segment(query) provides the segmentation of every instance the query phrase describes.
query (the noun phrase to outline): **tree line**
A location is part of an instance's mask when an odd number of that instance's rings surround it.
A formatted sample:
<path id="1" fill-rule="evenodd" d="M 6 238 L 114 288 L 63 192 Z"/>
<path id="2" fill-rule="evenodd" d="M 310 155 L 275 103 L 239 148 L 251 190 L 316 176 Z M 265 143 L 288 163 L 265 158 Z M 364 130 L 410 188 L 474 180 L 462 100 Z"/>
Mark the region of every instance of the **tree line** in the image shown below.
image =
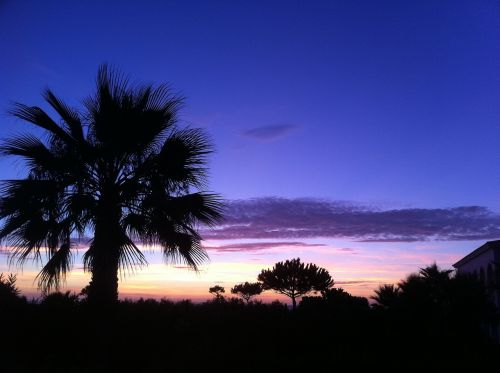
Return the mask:
<path id="1" fill-rule="evenodd" d="M 276 263 L 272 269 L 266 269 L 261 271 L 257 278 L 258 282 L 251 283 L 247 282 L 235 285 L 230 292 L 239 296 L 248 303 L 252 297 L 259 295 L 266 290 L 273 290 L 290 298 L 292 302 L 292 309 L 295 310 L 297 305 L 296 299 L 312 292 L 319 292 L 323 293 L 329 290 L 334 284 L 334 280 L 326 269 L 319 267 L 312 263 L 305 264 L 298 258 Z M 213 294 L 217 300 L 222 300 L 225 289 L 219 285 L 209 288 L 209 293 Z"/>
<path id="2" fill-rule="evenodd" d="M 500 352 L 488 335 L 486 327 L 499 320 L 485 286 L 473 277 L 458 275 L 433 265 L 427 266 L 401 280 L 398 284 L 382 285 L 374 291 L 371 305 L 367 298 L 354 296 L 335 286 L 333 280 L 317 267 L 324 287 L 313 287 L 311 276 L 299 279 L 300 271 L 284 271 L 286 261 L 262 272 L 272 274 L 273 282 L 264 286 L 265 276 L 259 276 L 261 281 L 237 284 L 230 289 L 237 297 L 225 298 L 225 289 L 219 285 L 210 288 L 213 299 L 199 304 L 183 301 L 140 299 L 136 301 L 122 300 L 106 307 L 90 302 L 81 294 L 56 292 L 44 294 L 38 302 L 28 301 L 20 292 L 14 275 L 0 275 L 0 312 L 4 337 L 0 341 L 0 350 L 7 358 L 2 361 L 8 371 L 37 370 L 40 366 L 48 371 L 63 364 L 70 371 L 87 371 L 99 366 L 112 370 L 120 367 L 125 370 L 163 369 L 166 355 L 177 371 L 216 368 L 218 363 L 213 358 L 214 346 L 225 352 L 224 359 L 238 371 L 254 371 L 264 364 L 278 371 L 312 367 L 316 361 L 319 368 L 325 364 L 366 361 L 374 361 L 391 351 L 391 358 L 383 361 L 387 367 L 411 361 L 420 366 L 440 361 L 448 367 L 454 364 L 494 362 Z M 251 299 L 265 288 L 289 294 L 295 294 L 299 282 L 302 295 L 293 309 L 280 302 L 265 303 Z M 27 355 L 21 345 L 37 346 Z M 300 268 L 315 268 L 300 261 Z M 74 342 L 61 344 L 61 337 Z M 240 366 L 242 355 L 248 365 Z M 298 264 L 298 258 L 287 262 Z M 56 353 L 53 346 L 59 346 Z M 125 365 L 124 354 L 128 357 Z"/>

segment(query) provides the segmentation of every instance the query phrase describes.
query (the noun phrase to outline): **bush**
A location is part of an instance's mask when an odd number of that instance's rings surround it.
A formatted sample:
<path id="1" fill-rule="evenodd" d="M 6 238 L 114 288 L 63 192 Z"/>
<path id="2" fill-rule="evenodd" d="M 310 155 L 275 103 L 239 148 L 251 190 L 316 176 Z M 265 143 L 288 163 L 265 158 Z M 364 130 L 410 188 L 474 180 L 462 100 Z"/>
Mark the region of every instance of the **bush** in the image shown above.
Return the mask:
<path id="1" fill-rule="evenodd" d="M 20 303 L 26 302 L 26 298 L 20 295 L 20 290 L 17 286 L 17 275 L 13 274 L 6 275 L 0 272 L 0 307 L 8 307 L 16 305 Z"/>

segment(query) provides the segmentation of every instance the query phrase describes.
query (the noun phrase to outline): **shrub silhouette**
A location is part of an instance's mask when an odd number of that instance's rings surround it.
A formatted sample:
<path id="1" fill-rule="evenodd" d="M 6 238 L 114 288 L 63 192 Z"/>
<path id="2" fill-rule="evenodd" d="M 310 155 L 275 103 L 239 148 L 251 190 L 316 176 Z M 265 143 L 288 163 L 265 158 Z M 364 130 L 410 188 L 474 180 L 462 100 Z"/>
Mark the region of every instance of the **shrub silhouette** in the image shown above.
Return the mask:
<path id="1" fill-rule="evenodd" d="M 62 309 L 74 307 L 79 303 L 78 294 L 69 291 L 63 292 L 65 293 L 60 292 L 56 292 L 48 294 L 43 297 L 41 301 L 41 305 L 51 308 L 57 308 Z"/>
<path id="2" fill-rule="evenodd" d="M 264 290 L 273 290 L 289 297 L 292 301 L 292 309 L 296 310 L 296 298 L 301 297 L 311 292 L 324 292 L 333 286 L 334 282 L 327 270 L 319 267 L 312 263 L 306 264 L 301 262 L 299 258 L 276 263 L 272 269 L 264 270 L 258 275 L 258 279 L 262 284 Z"/>
<path id="3" fill-rule="evenodd" d="M 256 283 L 252 283 L 246 282 L 244 283 L 238 284 L 234 286 L 231 290 L 232 295 L 233 294 L 237 294 L 238 295 L 245 300 L 247 304 L 249 303 L 250 299 L 254 296 L 260 295 L 263 291 L 262 284 L 258 282 Z"/>
<path id="4" fill-rule="evenodd" d="M 26 298 L 21 296 L 21 292 L 16 283 L 17 281 L 17 276 L 12 273 L 6 276 L 4 273 L 0 273 L 0 308 L 4 306 L 9 307 L 15 305 L 17 305 L 22 302 L 26 302 Z"/>
<path id="5" fill-rule="evenodd" d="M 446 335 L 460 331 L 462 336 L 476 336 L 470 338 L 476 338 L 480 333 L 480 325 L 490 322 L 494 314 L 494 308 L 484 286 L 474 277 L 466 275 L 459 275 L 453 276 L 451 270 L 442 270 L 434 264 L 421 269 L 418 273 L 411 274 L 397 285 L 384 285 L 375 290 L 376 295 L 372 297 L 377 303 L 374 307 L 390 313 L 393 320 L 398 320 L 408 328 L 430 333 L 429 329 L 434 328 L 432 333 Z"/>
<path id="6" fill-rule="evenodd" d="M 341 288 L 332 288 L 322 292 L 322 297 L 327 305 L 335 308 L 349 310 L 359 310 L 364 311 L 369 309 L 369 304 L 367 298 L 352 295 Z"/>
<path id="7" fill-rule="evenodd" d="M 369 312 L 370 307 L 367 299 L 362 297 L 353 296 L 341 288 L 331 288 L 322 292 L 321 297 L 315 296 L 303 297 L 298 307 L 303 311 L 312 312 L 320 312 L 324 311 L 328 312 L 332 315 L 353 318 L 359 318 L 363 317 L 363 313 Z"/>
<path id="8" fill-rule="evenodd" d="M 4 275 L 4 273 L 0 273 L 0 299 L 17 298 L 20 294 L 20 289 L 16 286 L 17 276 L 11 273 L 7 276 Z"/>
<path id="9" fill-rule="evenodd" d="M 0 217 L 4 221 L 0 231 L 0 239 L 5 240 L 14 248 L 12 258 L 23 264 L 30 256 L 40 259 L 42 248 L 46 248 L 48 259 L 38 276 L 39 285 L 45 292 L 58 286 L 72 266 L 73 238 L 91 233 L 90 248 L 84 253 L 84 269 L 92 274 L 88 294 L 89 301 L 96 303 L 116 302 L 118 295 L 118 271 L 145 264 L 147 260 L 134 241 L 160 245 L 167 260 L 184 262 L 195 269 L 207 256 L 200 243 L 201 239 L 195 228 L 199 222 L 211 226 L 220 219 L 222 206 L 218 195 L 202 191 L 206 177 L 206 158 L 213 150 L 205 133 L 198 129 L 179 129 L 176 124 L 182 99 L 173 95 L 166 86 L 132 86 L 120 75 L 106 66 L 101 66 L 97 75 L 96 94 L 84 100 L 82 109 L 71 108 L 49 90 L 43 93 L 44 98 L 61 119 L 55 121 L 39 107 L 16 104 L 10 114 L 35 125 L 44 132 L 43 137 L 32 134 L 22 135 L 5 140 L 0 147 L 0 155 L 18 157 L 26 161 L 27 177 L 19 180 L 5 180 L 2 187 Z"/>

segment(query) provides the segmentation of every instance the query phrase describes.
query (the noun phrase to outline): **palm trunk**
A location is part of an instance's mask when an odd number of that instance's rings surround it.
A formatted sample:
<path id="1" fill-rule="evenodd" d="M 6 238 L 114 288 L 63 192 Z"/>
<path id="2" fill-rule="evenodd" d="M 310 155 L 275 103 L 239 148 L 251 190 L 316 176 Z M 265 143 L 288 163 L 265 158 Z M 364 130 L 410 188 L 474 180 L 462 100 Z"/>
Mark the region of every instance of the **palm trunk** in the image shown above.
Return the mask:
<path id="1" fill-rule="evenodd" d="M 94 236 L 91 246 L 91 256 L 90 267 L 92 275 L 88 291 L 88 297 L 89 303 L 104 305 L 115 303 L 118 299 L 118 275 L 120 252 L 120 248 L 122 236 L 121 228 L 119 222 L 120 210 L 116 208 L 116 204 L 103 203 L 100 210 L 101 214 L 96 221 Z"/>
<path id="2" fill-rule="evenodd" d="M 113 304 L 118 300 L 118 258 L 102 258 L 96 257 L 93 263 L 92 270 L 92 275 L 88 290 L 88 299 L 89 303 L 102 305 Z"/>
<path id="3" fill-rule="evenodd" d="M 294 297 L 292 297 L 292 310 L 295 310 L 296 308 L 296 298 Z"/>

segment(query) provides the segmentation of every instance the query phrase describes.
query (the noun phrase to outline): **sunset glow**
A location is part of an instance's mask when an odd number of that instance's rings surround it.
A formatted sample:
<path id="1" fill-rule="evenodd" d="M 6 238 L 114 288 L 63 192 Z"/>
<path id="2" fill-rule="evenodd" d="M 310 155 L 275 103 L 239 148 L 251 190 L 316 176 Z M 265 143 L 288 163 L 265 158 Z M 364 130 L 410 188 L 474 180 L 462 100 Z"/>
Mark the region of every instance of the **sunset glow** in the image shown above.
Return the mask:
<path id="1" fill-rule="evenodd" d="M 259 272 L 263 269 L 272 267 L 275 262 L 300 256 L 303 261 L 315 263 L 329 270 L 335 281 L 336 285 L 355 295 L 369 297 L 373 295 L 373 290 L 382 284 L 396 283 L 410 273 L 435 262 L 447 269 L 471 249 L 479 245 L 478 241 L 452 242 L 391 243 L 363 243 L 348 241 L 313 239 L 303 243 L 303 247 L 294 243 L 290 246 L 280 242 L 277 247 L 270 247 L 274 242 L 266 240 L 252 241 L 257 246 L 262 245 L 262 249 L 248 251 L 248 242 L 241 242 L 241 249 L 236 251 L 239 242 L 217 241 L 205 241 L 211 260 L 196 272 L 180 264 L 176 265 L 165 263 L 159 249 L 145 248 L 149 265 L 143 268 L 137 268 L 134 273 L 122 273 L 120 288 L 120 297 L 133 299 L 142 298 L 168 299 L 175 300 L 190 299 L 196 302 L 207 300 L 213 297 L 207 292 L 209 287 L 217 284 L 225 287 L 229 296 L 231 287 L 238 283 L 255 281 Z M 76 264 L 62 289 L 78 292 L 89 283 L 90 275 L 84 272 L 81 263 L 82 248 L 74 259 Z M 19 284 L 23 292 L 29 297 L 37 297 L 41 294 L 37 289 L 35 278 L 39 268 L 34 263 L 25 266 L 23 270 L 18 272 Z M 275 300 L 288 301 L 286 297 L 270 292 L 266 292 L 257 298 L 267 302 Z M 6 260 L 7 250 L 4 250 L 1 259 L 0 272 L 17 272 L 15 265 L 9 267 Z M 235 247 L 230 252 L 214 249 L 216 247 L 230 244 Z M 322 243 L 326 246 L 313 246 Z"/>

